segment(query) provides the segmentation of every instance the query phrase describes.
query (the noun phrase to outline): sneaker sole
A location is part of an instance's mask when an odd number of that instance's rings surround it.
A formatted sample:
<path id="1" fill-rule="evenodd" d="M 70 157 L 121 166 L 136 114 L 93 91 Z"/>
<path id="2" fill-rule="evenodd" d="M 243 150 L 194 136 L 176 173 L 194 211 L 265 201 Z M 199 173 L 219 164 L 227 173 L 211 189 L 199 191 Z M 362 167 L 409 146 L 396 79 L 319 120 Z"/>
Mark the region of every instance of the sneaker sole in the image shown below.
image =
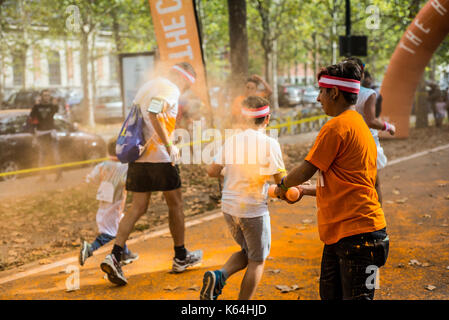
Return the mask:
<path id="1" fill-rule="evenodd" d="M 84 250 L 85 251 L 87 250 L 87 246 L 84 246 L 84 244 L 82 241 L 82 247 L 80 251 L 79 259 L 79 263 L 82 267 L 85 264 L 86 258 L 83 258 L 83 257 L 85 254 Z"/>
<path id="2" fill-rule="evenodd" d="M 100 268 L 101 266 L 101 270 L 107 274 L 108 280 L 114 284 L 121 286 L 126 285 L 128 281 L 124 280 L 116 275 L 113 269 L 109 264 L 105 263 L 101 263 Z"/>
<path id="3" fill-rule="evenodd" d="M 215 287 L 216 277 L 215 278 L 215 273 L 210 271 L 208 271 L 204 274 L 203 281 L 203 286 L 200 293 L 200 300 L 214 300 L 213 296 L 213 292 Z"/>
<path id="4" fill-rule="evenodd" d="M 199 266 L 203 265 L 201 260 L 195 263 L 184 266 L 178 267 L 173 266 L 172 269 L 173 272 L 177 273 L 181 273 L 185 271 L 186 271 L 187 268 Z"/>

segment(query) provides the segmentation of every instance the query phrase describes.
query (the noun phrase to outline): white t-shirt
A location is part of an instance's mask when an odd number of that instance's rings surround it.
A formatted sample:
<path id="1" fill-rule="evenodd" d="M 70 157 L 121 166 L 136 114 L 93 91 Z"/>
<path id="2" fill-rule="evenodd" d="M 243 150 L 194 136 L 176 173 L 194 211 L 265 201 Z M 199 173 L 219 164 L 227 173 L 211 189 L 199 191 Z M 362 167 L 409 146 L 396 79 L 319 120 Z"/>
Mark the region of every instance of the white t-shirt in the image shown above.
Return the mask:
<path id="1" fill-rule="evenodd" d="M 147 110 L 151 101 L 155 97 L 164 100 L 168 103 L 168 107 L 158 115 L 159 121 L 163 127 L 165 127 L 170 140 L 175 127 L 178 110 L 178 102 L 180 95 L 180 90 L 176 85 L 167 79 L 159 77 L 153 80 L 148 81 L 139 89 L 133 102 L 135 104 L 139 105 L 144 118 L 145 124 L 143 128 L 144 137 L 147 142 L 150 138 L 151 139 L 144 153 L 136 162 L 143 162 L 162 163 L 171 162 L 170 157 L 163 143 L 155 131 L 149 118 L 149 114 Z"/>
<path id="2" fill-rule="evenodd" d="M 105 233 L 111 236 L 116 236 L 120 220 L 123 216 L 123 212 L 125 197 L 125 189 L 128 164 L 124 164 L 114 161 L 104 161 L 96 166 L 88 175 L 86 178 L 86 182 L 96 182 L 101 184 L 97 192 L 97 200 L 99 200 L 99 207 L 97 211 L 96 220 L 98 228 L 100 233 Z"/>
<path id="3" fill-rule="evenodd" d="M 257 217 L 269 214 L 267 201 L 268 195 L 268 182 L 272 175 L 285 171 L 285 168 L 279 143 L 274 139 L 266 135 L 263 130 L 259 131 L 248 129 L 225 140 L 223 146 L 218 149 L 214 159 L 214 163 L 224 165 L 224 184 L 222 194 L 222 211 L 230 215 L 245 218 Z"/>

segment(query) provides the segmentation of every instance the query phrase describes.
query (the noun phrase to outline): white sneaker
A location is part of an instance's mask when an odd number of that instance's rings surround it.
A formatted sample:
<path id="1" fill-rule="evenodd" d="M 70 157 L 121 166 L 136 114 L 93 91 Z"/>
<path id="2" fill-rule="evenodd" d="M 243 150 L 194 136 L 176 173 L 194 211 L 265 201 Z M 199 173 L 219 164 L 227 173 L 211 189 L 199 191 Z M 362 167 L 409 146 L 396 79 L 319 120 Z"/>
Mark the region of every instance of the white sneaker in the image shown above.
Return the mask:
<path id="1" fill-rule="evenodd" d="M 100 266 L 102 270 L 102 271 L 106 273 L 110 282 L 121 286 L 127 284 L 127 280 L 124 275 L 120 265 L 121 264 L 116 261 L 114 254 L 109 254 L 101 264 Z"/>
<path id="2" fill-rule="evenodd" d="M 202 261 L 203 254 L 202 250 L 197 250 L 193 251 L 187 251 L 186 259 L 182 260 L 175 258 L 173 258 L 173 260 L 172 271 L 178 273 L 185 271 L 188 267 L 191 267 L 200 265 Z"/>

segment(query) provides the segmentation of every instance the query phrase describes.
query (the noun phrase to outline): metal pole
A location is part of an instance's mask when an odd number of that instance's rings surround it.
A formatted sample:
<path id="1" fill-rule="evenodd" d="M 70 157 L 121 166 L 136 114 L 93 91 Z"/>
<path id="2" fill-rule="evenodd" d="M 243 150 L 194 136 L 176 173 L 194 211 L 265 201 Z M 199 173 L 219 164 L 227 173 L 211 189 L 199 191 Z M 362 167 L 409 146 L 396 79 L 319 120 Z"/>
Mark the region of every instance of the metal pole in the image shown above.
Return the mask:
<path id="1" fill-rule="evenodd" d="M 350 0 L 346 0 L 346 28 L 347 46 L 347 55 L 349 56 L 353 55 L 351 53 L 351 15 Z"/>

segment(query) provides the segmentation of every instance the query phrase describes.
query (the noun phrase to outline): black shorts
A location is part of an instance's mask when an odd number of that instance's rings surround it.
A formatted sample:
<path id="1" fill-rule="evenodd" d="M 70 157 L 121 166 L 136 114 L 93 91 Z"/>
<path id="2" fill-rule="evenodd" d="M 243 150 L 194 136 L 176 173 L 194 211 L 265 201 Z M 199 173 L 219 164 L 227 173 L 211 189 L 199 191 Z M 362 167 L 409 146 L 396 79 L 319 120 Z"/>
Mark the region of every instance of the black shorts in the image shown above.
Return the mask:
<path id="1" fill-rule="evenodd" d="M 165 191 L 175 190 L 181 187 L 181 180 L 178 165 L 174 166 L 170 163 L 160 163 L 135 162 L 129 163 L 126 182 L 126 190 L 133 192 L 142 192 Z"/>

